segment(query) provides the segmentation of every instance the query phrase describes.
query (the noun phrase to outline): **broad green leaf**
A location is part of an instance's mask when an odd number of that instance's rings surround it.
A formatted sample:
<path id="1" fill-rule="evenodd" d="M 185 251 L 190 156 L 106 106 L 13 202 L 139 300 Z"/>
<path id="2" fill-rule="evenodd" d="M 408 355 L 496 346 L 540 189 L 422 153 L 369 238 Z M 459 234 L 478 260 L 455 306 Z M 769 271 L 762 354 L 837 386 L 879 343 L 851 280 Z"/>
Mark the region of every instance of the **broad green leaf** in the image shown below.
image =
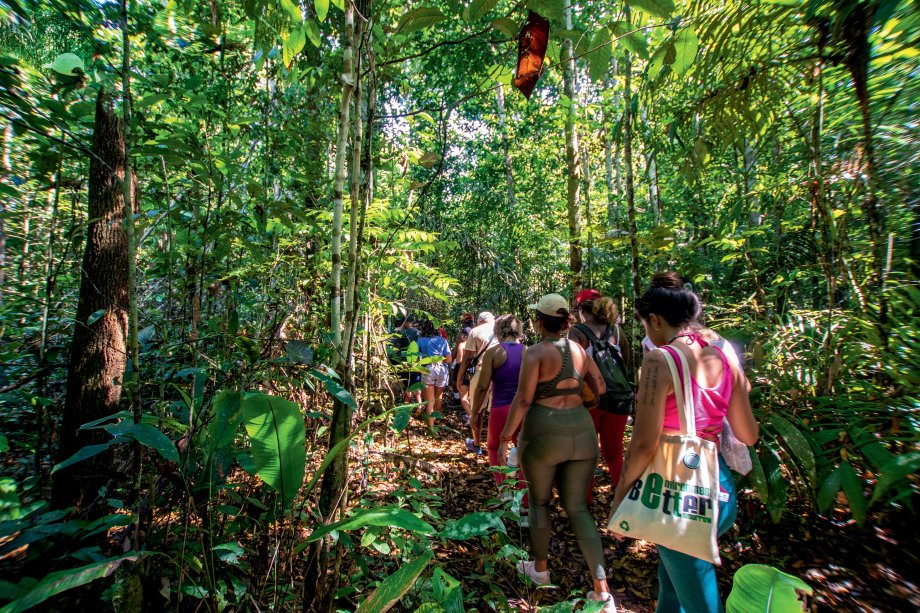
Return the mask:
<path id="1" fill-rule="evenodd" d="M 367 600 L 361 603 L 355 613 L 384 613 L 395 605 L 415 583 L 418 577 L 426 568 L 435 554 L 428 549 L 422 556 L 403 565 L 380 584 L 374 591 Z"/>
<path id="2" fill-rule="evenodd" d="M 312 369 L 308 371 L 310 375 L 323 382 L 328 392 L 339 401 L 353 408 L 357 408 L 356 402 L 352 396 L 343 386 L 330 376 Z"/>
<path id="3" fill-rule="evenodd" d="M 179 456 L 175 444 L 155 426 L 144 423 L 133 423 L 126 420 L 118 424 L 102 427 L 117 439 L 123 437 L 135 440 L 142 445 L 155 450 L 166 460 L 179 463 Z"/>
<path id="4" fill-rule="evenodd" d="M 826 513 L 832 506 L 841 487 L 841 470 L 838 468 L 831 472 L 821 485 L 817 497 L 817 505 L 819 513 Z"/>
<path id="5" fill-rule="evenodd" d="M 444 613 L 465 613 L 463 601 L 463 593 L 461 585 L 459 581 L 444 571 L 441 567 L 437 567 L 434 572 L 431 579 L 434 595 L 438 602 L 443 608 Z"/>
<path id="6" fill-rule="evenodd" d="M 321 34 L 317 22 L 311 19 L 305 22 L 304 27 L 307 39 L 318 49 L 321 45 Z"/>
<path id="7" fill-rule="evenodd" d="M 72 53 L 62 53 L 55 58 L 47 67 L 60 74 L 68 76 L 77 76 L 82 73 L 85 73 L 85 68 L 83 60 L 78 56 Z"/>
<path id="8" fill-rule="evenodd" d="M 345 1 L 347 0 L 331 0 L 332 4 L 340 10 L 343 11 L 345 10 Z"/>
<path id="9" fill-rule="evenodd" d="M 138 110 L 155 106 L 164 101 L 175 98 L 172 94 L 161 93 L 159 94 L 154 94 L 146 96 L 134 104 L 134 108 Z"/>
<path id="10" fill-rule="evenodd" d="M 668 64 L 667 59 L 669 53 L 673 55 L 675 54 L 672 41 L 669 40 L 664 42 L 656 49 L 649 62 L 647 70 L 648 77 L 653 81 L 657 79 L 665 65 Z"/>
<path id="11" fill-rule="evenodd" d="M 920 471 L 920 452 L 915 451 L 896 456 L 879 469 L 880 475 L 872 494 L 870 504 L 875 502 L 883 497 L 891 488 L 907 478 L 907 477 Z"/>
<path id="12" fill-rule="evenodd" d="M 497 4 L 499 0 L 474 0 L 463 10 L 463 18 L 468 21 L 473 21 L 478 20 L 494 8 Z"/>
<path id="13" fill-rule="evenodd" d="M 71 589 L 85 585 L 99 579 L 110 576 L 122 563 L 134 561 L 152 554 L 152 552 L 133 552 L 123 556 L 107 559 L 77 568 L 53 572 L 46 575 L 38 584 L 31 588 L 28 594 L 11 602 L 0 609 L 0 613 L 18 613 L 37 606 L 52 597 Z"/>
<path id="14" fill-rule="evenodd" d="M 303 21 L 302 13 L 297 3 L 293 0 L 280 0 L 281 7 L 288 15 L 290 19 L 298 25 Z"/>
<path id="15" fill-rule="evenodd" d="M 880 469 L 897 457 L 883 445 L 877 437 L 858 427 L 853 427 L 849 429 L 849 434 L 859 451 L 869 460 L 876 469 Z"/>
<path id="16" fill-rule="evenodd" d="M 733 581 L 734 586 L 726 602 L 726 613 L 791 613 L 795 611 L 807 611 L 806 603 L 801 600 L 798 591 L 811 596 L 813 591 L 809 585 L 797 577 L 782 572 L 772 567 L 758 564 L 746 564 L 736 571 Z"/>
<path id="17" fill-rule="evenodd" d="M 314 0 L 314 7 L 318 21 L 321 23 L 325 20 L 329 10 L 330 2 L 329 0 Z"/>
<path id="18" fill-rule="evenodd" d="M 389 506 L 384 506 L 370 509 L 361 509 L 343 520 L 319 527 L 307 538 L 307 542 L 315 541 L 334 531 L 346 531 L 375 526 L 397 527 L 414 533 L 429 534 L 434 533 L 434 528 L 429 524 L 408 511 L 397 507 Z"/>
<path id="19" fill-rule="evenodd" d="M 492 27 L 512 38 L 516 37 L 518 32 L 518 23 L 508 18 L 500 18 L 492 21 Z"/>
<path id="20" fill-rule="evenodd" d="M 616 21 L 609 26 L 614 37 L 614 43 L 619 46 L 624 48 L 633 54 L 645 59 L 649 59 L 648 46 L 644 34 L 631 24 L 625 21 Z"/>
<path id="21" fill-rule="evenodd" d="M 105 309 L 99 309 L 88 316 L 86 323 L 87 327 L 91 326 L 101 318 L 105 313 Z"/>
<path id="22" fill-rule="evenodd" d="M 774 413 L 769 416 L 768 421 L 784 439 L 788 448 L 791 453 L 798 461 L 805 474 L 811 483 L 814 484 L 816 479 L 816 468 L 814 455 L 810 445 L 796 426 L 781 416 Z"/>
<path id="23" fill-rule="evenodd" d="M 547 19 L 553 22 L 560 23 L 564 22 L 564 0 L 528 0 L 527 7 Z"/>
<path id="24" fill-rule="evenodd" d="M 218 559 L 229 564 L 238 565 L 241 557 L 245 554 L 245 549 L 236 542 L 235 541 L 214 546 L 211 550 L 215 551 Z"/>
<path id="25" fill-rule="evenodd" d="M 675 51 L 675 57 L 674 61 L 671 65 L 672 69 L 681 77 L 685 76 L 696 57 L 698 50 L 698 40 L 692 28 L 687 27 L 681 29 L 675 34 L 673 43 Z"/>
<path id="26" fill-rule="evenodd" d="M 626 2 L 631 8 L 645 13 L 654 17 L 658 17 L 662 19 L 669 19 L 676 9 L 673 0 L 627 0 Z"/>
<path id="27" fill-rule="evenodd" d="M 9 443 L 7 438 L 4 434 L 0 433 L 0 453 L 6 453 L 9 449 Z"/>
<path id="28" fill-rule="evenodd" d="M 440 537 L 453 540 L 464 540 L 485 535 L 495 531 L 506 533 L 506 528 L 498 514 L 491 512 L 475 512 L 466 515 L 460 519 L 448 521 L 443 530 L 439 533 Z"/>
<path id="29" fill-rule="evenodd" d="M 304 420 L 299 405 L 288 400 L 261 393 L 248 393 L 243 396 L 241 406 L 244 423 L 251 442 L 251 453 L 256 473 L 265 483 L 280 493 L 283 507 L 287 507 L 294 499 L 303 483 L 305 472 L 305 433 Z"/>
<path id="30" fill-rule="evenodd" d="M 421 7 L 407 11 L 400 19 L 397 26 L 397 32 L 405 34 L 416 32 L 432 26 L 448 18 L 440 9 L 431 7 Z"/>
<path id="31" fill-rule="evenodd" d="M 213 405 L 214 416 L 209 425 L 208 437 L 206 443 L 209 453 L 213 453 L 221 449 L 229 448 L 233 443 L 242 421 L 241 396 L 239 392 L 231 390 L 222 390 L 215 399 Z"/>
<path id="32" fill-rule="evenodd" d="M 841 488 L 848 501 L 853 517 L 857 524 L 861 525 L 866 518 L 867 504 L 865 497 L 864 485 L 851 465 L 847 462 L 842 462 L 839 468 L 841 479 Z"/>
<path id="33" fill-rule="evenodd" d="M 58 471 L 89 458 L 97 455 L 107 450 L 110 446 L 118 441 L 113 438 L 105 443 L 85 446 L 79 450 L 70 457 L 56 465 L 52 469 L 51 474 L 53 475 Z"/>
<path id="34" fill-rule="evenodd" d="M 767 485 L 766 476 L 759 456 L 753 448 L 749 450 L 752 463 L 752 470 L 748 475 L 752 486 L 759 499 L 765 503 L 769 500 L 769 491 Z"/>
<path id="35" fill-rule="evenodd" d="M 788 499 L 787 482 L 783 474 L 781 461 L 772 451 L 764 460 L 762 465 L 766 476 L 767 486 L 769 493 L 769 498 L 766 502 L 766 506 L 774 523 L 778 523 L 781 519 Z"/>
<path id="36" fill-rule="evenodd" d="M 595 34 L 590 43 L 591 52 L 588 56 L 589 62 L 589 75 L 591 79 L 597 82 L 603 81 L 611 69 L 611 65 L 612 47 L 610 43 L 611 39 L 609 28 L 600 28 Z"/>
<path id="37" fill-rule="evenodd" d="M 290 67 L 295 56 L 302 51 L 306 42 L 306 37 L 302 27 L 298 26 L 287 32 L 282 34 L 282 58 L 286 67 Z M 307 28 L 312 21 L 313 20 L 309 20 L 306 25 Z"/>

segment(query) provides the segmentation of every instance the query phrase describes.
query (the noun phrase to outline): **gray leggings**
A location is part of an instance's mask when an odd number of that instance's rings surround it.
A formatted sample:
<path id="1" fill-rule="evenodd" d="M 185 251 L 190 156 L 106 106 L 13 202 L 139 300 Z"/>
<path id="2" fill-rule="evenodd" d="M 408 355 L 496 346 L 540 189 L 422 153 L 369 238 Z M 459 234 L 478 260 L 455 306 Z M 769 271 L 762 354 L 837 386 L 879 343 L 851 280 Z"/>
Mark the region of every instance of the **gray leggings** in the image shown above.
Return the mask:
<path id="1" fill-rule="evenodd" d="M 553 481 L 557 481 L 563 507 L 567 513 L 579 546 L 593 578 L 600 580 L 606 579 L 602 545 L 595 521 L 586 504 L 587 491 L 597 465 L 598 451 L 597 435 L 590 415 L 583 406 L 569 409 L 557 409 L 535 404 L 528 409 L 519 437 L 520 463 L 528 482 L 530 532 L 535 559 L 548 559 L 551 525 L 548 507 L 552 493 Z"/>

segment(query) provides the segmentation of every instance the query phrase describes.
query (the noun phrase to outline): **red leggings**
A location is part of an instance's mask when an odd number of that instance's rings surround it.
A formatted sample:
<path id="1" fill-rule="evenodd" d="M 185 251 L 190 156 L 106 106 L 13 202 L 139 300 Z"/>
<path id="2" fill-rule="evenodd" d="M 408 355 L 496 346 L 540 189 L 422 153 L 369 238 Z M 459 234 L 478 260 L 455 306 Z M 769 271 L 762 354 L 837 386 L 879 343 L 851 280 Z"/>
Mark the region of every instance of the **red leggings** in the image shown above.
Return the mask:
<path id="1" fill-rule="evenodd" d="M 608 467 L 612 484 L 615 488 L 621 474 L 623 463 L 623 439 L 628 416 L 615 414 L 597 409 L 591 409 L 590 413 L 594 422 L 595 428 L 599 436 L 601 452 Z"/>
<path id="2" fill-rule="evenodd" d="M 494 407 L 490 409 L 488 424 L 487 437 L 487 449 L 490 466 L 500 468 L 507 466 L 498 459 L 498 450 L 501 434 L 507 421 L 510 406 Z M 527 483 L 522 470 L 519 465 L 516 477 L 518 490 L 526 489 Z M 505 473 L 493 471 L 492 475 L 498 486 L 502 485 L 506 478 Z M 513 441 L 517 447 L 520 425 L 513 435 Z M 523 508 L 527 508 L 528 502 L 527 494 L 525 494 L 522 503 Z"/>

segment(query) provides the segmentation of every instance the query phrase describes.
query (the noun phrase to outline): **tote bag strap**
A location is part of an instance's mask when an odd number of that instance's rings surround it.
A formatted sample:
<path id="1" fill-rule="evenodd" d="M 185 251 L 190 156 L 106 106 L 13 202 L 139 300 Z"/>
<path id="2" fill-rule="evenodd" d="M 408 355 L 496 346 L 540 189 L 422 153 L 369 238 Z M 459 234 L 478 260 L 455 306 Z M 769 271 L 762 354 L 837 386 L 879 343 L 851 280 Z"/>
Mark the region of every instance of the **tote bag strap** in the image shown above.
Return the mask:
<path id="1" fill-rule="evenodd" d="M 689 378 L 689 367 L 686 359 L 680 351 L 669 347 L 658 348 L 663 354 L 670 370 L 674 389 L 676 405 L 681 430 L 681 434 L 696 436 L 695 412 L 693 406 L 693 396 Z M 673 353 L 676 353 L 681 364 L 681 370 L 679 372 Z M 682 371 L 686 375 L 681 377 Z"/>

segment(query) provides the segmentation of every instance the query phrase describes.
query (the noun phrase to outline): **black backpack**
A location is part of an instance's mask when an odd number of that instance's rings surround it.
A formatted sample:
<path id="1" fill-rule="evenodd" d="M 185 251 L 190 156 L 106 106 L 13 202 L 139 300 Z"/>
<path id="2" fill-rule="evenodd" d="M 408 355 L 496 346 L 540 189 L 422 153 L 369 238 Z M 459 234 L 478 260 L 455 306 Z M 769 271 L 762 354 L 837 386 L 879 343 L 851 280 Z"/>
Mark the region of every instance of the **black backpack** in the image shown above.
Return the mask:
<path id="1" fill-rule="evenodd" d="M 632 414 L 634 405 L 634 389 L 626 370 L 624 359 L 620 352 L 610 341 L 613 331 L 611 327 L 607 327 L 600 340 L 589 327 L 583 324 L 576 324 L 575 328 L 584 334 L 591 344 L 593 352 L 593 358 L 605 382 L 606 391 L 598 401 L 598 408 L 611 413 L 625 415 Z"/>

